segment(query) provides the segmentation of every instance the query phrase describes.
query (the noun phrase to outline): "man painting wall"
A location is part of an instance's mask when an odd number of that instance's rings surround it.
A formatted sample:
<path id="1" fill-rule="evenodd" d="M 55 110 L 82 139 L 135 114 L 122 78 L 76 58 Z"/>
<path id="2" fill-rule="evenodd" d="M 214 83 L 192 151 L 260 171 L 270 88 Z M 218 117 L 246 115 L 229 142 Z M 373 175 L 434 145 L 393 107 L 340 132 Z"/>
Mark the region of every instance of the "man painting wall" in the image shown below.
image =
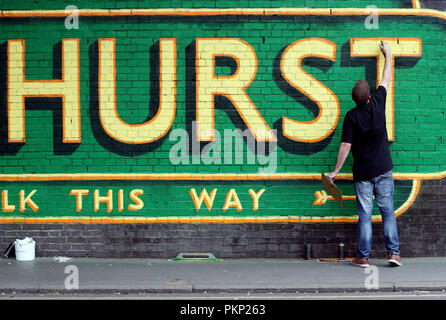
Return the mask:
<path id="1" fill-rule="evenodd" d="M 375 94 L 370 97 L 370 88 L 365 80 L 358 80 L 352 91 L 352 99 L 357 105 L 347 113 L 344 120 L 341 143 L 334 171 L 327 175 L 328 180 L 331 184 L 341 169 L 351 149 L 353 157 L 353 177 L 357 202 L 358 218 L 358 245 L 357 256 L 351 263 L 357 266 L 364 267 L 369 266 L 372 238 L 372 228 L 371 219 L 373 208 L 373 199 L 374 195 L 382 217 L 384 230 L 384 239 L 389 263 L 394 266 L 401 266 L 397 225 L 394 212 L 393 197 L 394 185 L 392 171 L 393 165 L 390 152 L 387 132 L 385 110 L 387 90 L 392 76 L 392 59 L 391 50 L 387 42 L 381 42 L 380 47 L 385 57 L 385 63 L 382 80 Z"/>

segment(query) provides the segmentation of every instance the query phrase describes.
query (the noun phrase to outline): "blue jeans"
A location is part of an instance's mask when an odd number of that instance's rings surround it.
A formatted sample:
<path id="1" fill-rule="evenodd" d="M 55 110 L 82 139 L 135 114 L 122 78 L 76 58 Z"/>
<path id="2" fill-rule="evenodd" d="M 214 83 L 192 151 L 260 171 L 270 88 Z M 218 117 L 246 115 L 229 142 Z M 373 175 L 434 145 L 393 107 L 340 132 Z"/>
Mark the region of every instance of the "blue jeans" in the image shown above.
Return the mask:
<path id="1" fill-rule="evenodd" d="M 397 226 L 395 217 L 393 199 L 394 187 L 394 183 L 392 174 L 392 170 L 387 172 L 370 180 L 355 182 L 355 189 L 357 201 L 357 207 L 359 219 L 358 222 L 358 258 L 369 258 L 371 250 L 372 238 L 372 226 L 371 219 L 373 208 L 373 197 L 374 195 L 382 217 L 384 232 L 384 240 L 388 255 L 391 254 L 399 255 L 399 244 Z"/>

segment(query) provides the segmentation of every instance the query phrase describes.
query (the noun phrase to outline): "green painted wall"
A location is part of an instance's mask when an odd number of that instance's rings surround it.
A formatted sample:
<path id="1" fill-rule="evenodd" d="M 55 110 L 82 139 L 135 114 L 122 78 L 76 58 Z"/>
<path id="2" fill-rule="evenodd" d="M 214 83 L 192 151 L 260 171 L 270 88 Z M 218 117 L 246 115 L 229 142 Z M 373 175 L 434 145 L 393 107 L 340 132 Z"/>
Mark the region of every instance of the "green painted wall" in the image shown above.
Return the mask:
<path id="1" fill-rule="evenodd" d="M 258 63 L 257 75 L 246 91 L 270 128 L 276 128 L 282 116 L 308 122 L 315 118 L 314 104 L 290 89 L 280 77 L 279 62 L 283 49 L 296 40 L 315 37 L 329 40 L 336 44 L 336 58 L 333 64 L 318 58 L 303 64 L 304 69 L 333 91 L 340 103 L 340 118 L 335 130 L 329 137 L 318 143 L 298 143 L 279 138 L 276 155 L 268 157 L 271 162 L 277 160 L 276 174 L 288 174 L 329 172 L 333 169 L 341 137 L 343 116 L 354 106 L 350 96 L 351 88 L 359 78 L 367 79 L 371 87 L 376 86 L 376 60 L 350 57 L 350 38 L 417 38 L 422 40 L 422 53 L 420 58 L 397 58 L 395 70 L 395 141 L 390 146 L 397 176 L 395 201 L 397 209 L 407 202 L 415 182 L 407 179 L 407 174 L 416 174 L 418 181 L 435 172 L 434 178 L 440 178 L 446 170 L 446 128 L 445 63 L 443 57 L 446 47 L 444 18 L 401 15 L 383 15 L 379 17 L 379 29 L 367 29 L 364 25 L 365 16 L 252 15 L 208 16 L 164 16 L 79 17 L 79 29 L 65 29 L 64 17 L 0 18 L 1 70 L 1 133 L 0 158 L 1 190 L 8 190 L 8 203 L 17 206 L 14 212 L 0 212 L 1 217 L 133 217 L 192 217 L 196 216 L 219 217 L 320 217 L 325 218 L 356 217 L 355 200 L 346 200 L 343 209 L 331 199 L 321 205 L 315 205 L 315 192 L 322 190 L 319 180 L 272 180 L 268 179 L 231 181 L 146 181 L 136 178 L 113 181 L 106 179 L 90 181 L 6 181 L 9 174 L 116 174 L 184 174 L 257 174 L 262 166 L 256 158 L 255 163 L 229 164 L 197 164 L 173 165 L 168 153 L 176 143 L 167 137 L 156 143 L 137 147 L 115 141 L 103 132 L 97 114 L 97 41 L 101 38 L 116 38 L 117 103 L 119 114 L 123 120 L 134 124 L 144 122 L 148 115 L 148 100 L 152 101 L 149 112 L 153 115 L 157 98 L 153 93 L 156 87 L 156 48 L 155 43 L 161 38 L 175 38 L 177 42 L 177 95 L 176 116 L 171 129 L 188 129 L 195 113 L 193 95 L 194 72 L 191 48 L 196 38 L 234 37 L 248 42 L 256 52 Z M 27 80 L 50 80 L 60 77 L 60 41 L 69 38 L 79 38 L 81 117 L 82 142 L 77 145 L 60 143 L 60 101 L 56 99 L 29 99 L 26 103 L 26 141 L 23 145 L 7 142 L 7 40 L 25 39 L 25 76 Z M 1 10 L 23 10 L 64 9 L 66 5 L 75 4 L 79 9 L 146 8 L 234 8 L 301 7 L 362 8 L 371 4 L 384 8 L 410 8 L 409 1 L 300 1 L 292 4 L 288 1 L 132 1 L 111 3 L 96 1 L 34 3 L 30 1 L 12 2 L 0 1 Z M 231 105 L 221 102 L 215 110 L 216 129 L 221 131 L 242 126 Z M 204 204 L 197 212 L 189 192 L 192 187 L 198 192 L 219 188 L 210 212 Z M 102 197 L 113 189 L 113 211 L 107 212 L 105 203 L 101 203 L 99 211 L 94 213 L 93 193 L 97 189 Z M 127 211 L 131 189 L 143 189 L 144 208 L 138 211 Z M 36 213 L 26 204 L 24 213 L 19 211 L 19 190 L 25 190 L 25 194 L 37 190 L 31 199 L 40 207 Z M 231 206 L 226 212 L 222 210 L 229 189 L 235 189 L 243 207 L 242 212 Z M 83 211 L 76 212 L 76 198 L 69 192 L 74 189 L 89 189 L 89 194 L 83 197 Z M 248 189 L 265 190 L 259 201 L 259 209 L 255 211 Z M 337 182 L 345 195 L 354 195 L 351 179 Z M 123 189 L 125 210 L 118 212 L 118 192 Z M 215 74 L 230 75 L 231 67 L 223 65 L 216 68 Z M 350 174 L 352 161 L 350 156 L 342 172 Z"/>

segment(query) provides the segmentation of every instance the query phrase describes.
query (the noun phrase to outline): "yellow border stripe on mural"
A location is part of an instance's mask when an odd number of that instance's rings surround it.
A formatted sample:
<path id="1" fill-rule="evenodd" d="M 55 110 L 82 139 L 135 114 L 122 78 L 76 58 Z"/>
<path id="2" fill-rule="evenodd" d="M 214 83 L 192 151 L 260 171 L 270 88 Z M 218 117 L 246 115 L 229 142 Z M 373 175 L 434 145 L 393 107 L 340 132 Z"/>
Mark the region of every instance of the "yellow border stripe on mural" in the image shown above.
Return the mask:
<path id="1" fill-rule="evenodd" d="M 221 173 L 211 174 L 189 173 L 162 173 L 158 174 L 154 173 L 87 173 L 60 174 L 0 174 L 0 181 L 99 181 L 123 181 L 127 180 L 152 181 L 167 181 L 171 180 L 186 181 L 230 181 L 237 180 L 241 181 L 264 180 L 321 180 L 320 173 L 285 173 L 263 174 L 249 174 Z M 394 180 L 432 180 L 446 178 L 446 171 L 435 173 L 393 173 Z M 352 180 L 352 174 L 346 173 L 342 173 L 337 176 L 337 180 Z"/>
<path id="2" fill-rule="evenodd" d="M 78 9 L 78 16 L 161 16 L 165 15 L 172 16 L 195 16 L 206 15 L 210 16 L 229 15 L 327 15 L 370 15 L 366 8 L 229 8 L 225 9 L 215 8 L 167 8 L 163 9 Z M 425 16 L 436 17 L 446 19 L 446 12 L 430 9 L 420 8 L 419 1 L 415 0 L 413 2 L 414 8 L 388 8 L 379 9 L 379 15 L 402 15 Z M 58 10 L 0 10 L 0 17 L 11 18 L 34 17 L 66 17 L 72 14 L 72 11 Z"/>

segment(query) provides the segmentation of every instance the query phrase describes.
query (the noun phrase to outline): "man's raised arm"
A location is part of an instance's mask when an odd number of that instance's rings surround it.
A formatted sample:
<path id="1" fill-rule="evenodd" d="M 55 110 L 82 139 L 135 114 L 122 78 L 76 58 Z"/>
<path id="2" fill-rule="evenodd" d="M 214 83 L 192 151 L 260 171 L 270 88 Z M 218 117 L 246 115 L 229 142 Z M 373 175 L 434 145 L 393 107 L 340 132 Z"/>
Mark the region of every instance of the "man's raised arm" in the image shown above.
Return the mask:
<path id="1" fill-rule="evenodd" d="M 380 85 L 385 87 L 387 92 L 391 80 L 392 74 L 392 58 L 391 51 L 390 47 L 387 42 L 385 42 L 381 41 L 380 46 L 381 49 L 385 57 L 385 62 L 382 79 L 380 83 Z"/>

